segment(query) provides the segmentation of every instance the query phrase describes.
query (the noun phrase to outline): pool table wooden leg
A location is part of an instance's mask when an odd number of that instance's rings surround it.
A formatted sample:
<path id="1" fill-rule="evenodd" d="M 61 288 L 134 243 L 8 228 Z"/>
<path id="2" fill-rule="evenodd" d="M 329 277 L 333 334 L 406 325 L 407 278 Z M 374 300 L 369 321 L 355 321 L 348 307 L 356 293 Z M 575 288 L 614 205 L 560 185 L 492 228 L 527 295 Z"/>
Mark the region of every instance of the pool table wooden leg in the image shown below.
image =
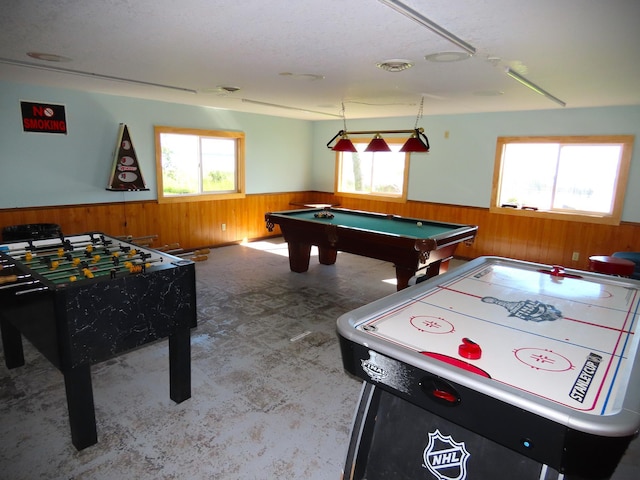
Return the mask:
<path id="1" fill-rule="evenodd" d="M 396 272 L 397 286 L 397 292 L 407 287 L 410 279 L 415 275 L 417 269 L 414 267 L 408 267 L 399 265 L 395 265 Z"/>
<path id="2" fill-rule="evenodd" d="M 439 263 L 438 274 L 442 274 L 447 272 L 449 268 L 449 264 L 451 257 L 449 257 L 449 258 L 441 260 Z"/>
<path id="3" fill-rule="evenodd" d="M 433 261 L 432 263 L 428 264 L 425 275 L 427 279 L 434 277 L 442 273 L 445 273 L 448 269 L 449 259 L 445 259 L 445 261 L 439 260 Z"/>
<path id="4" fill-rule="evenodd" d="M 311 244 L 294 241 L 288 241 L 289 261 L 291 271 L 302 273 L 308 271 L 311 248 Z"/>
<path id="5" fill-rule="evenodd" d="M 404 266 L 395 264 L 396 271 L 397 285 L 397 290 L 399 291 L 407 287 L 410 279 L 416 274 L 417 268 L 409 266 Z M 449 258 L 434 261 L 427 266 L 425 274 L 427 280 L 439 274 L 444 273 L 448 270 L 449 261 L 450 257 Z"/>
<path id="6" fill-rule="evenodd" d="M 319 262 L 324 265 L 331 265 L 335 264 L 337 257 L 337 250 L 333 248 L 325 247 L 318 247 L 319 255 Z"/>

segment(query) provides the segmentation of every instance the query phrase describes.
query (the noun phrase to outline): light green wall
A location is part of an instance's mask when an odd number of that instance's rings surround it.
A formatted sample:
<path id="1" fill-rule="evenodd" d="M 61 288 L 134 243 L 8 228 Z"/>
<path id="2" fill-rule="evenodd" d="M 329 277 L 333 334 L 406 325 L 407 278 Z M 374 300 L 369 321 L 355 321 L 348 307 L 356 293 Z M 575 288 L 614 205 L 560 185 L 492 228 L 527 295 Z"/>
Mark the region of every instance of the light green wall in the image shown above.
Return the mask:
<path id="1" fill-rule="evenodd" d="M 431 149 L 429 154 L 412 154 L 408 197 L 412 200 L 470 206 L 489 207 L 491 193 L 496 141 L 498 136 L 631 134 L 636 137 L 622 220 L 640 222 L 640 106 L 596 108 L 574 109 L 562 108 L 540 111 L 426 116 L 421 119 L 418 126 L 423 127 L 430 142 Z M 326 148 L 326 144 L 343 126 L 342 121 L 321 121 L 314 125 L 314 154 L 311 190 L 333 191 L 335 153 Z M 415 117 L 404 117 L 369 120 L 347 120 L 347 131 L 375 130 L 414 129 Z M 444 138 L 447 131 L 450 138 Z"/>
<path id="2" fill-rule="evenodd" d="M 0 208 L 113 202 L 156 199 L 156 192 L 153 126 L 160 125 L 245 131 L 246 135 L 246 189 L 248 194 L 307 190 L 333 191 L 335 154 L 325 144 L 343 126 L 342 121 L 305 121 L 201 107 L 0 82 Z M 633 134 L 640 139 L 640 106 L 578 109 L 560 108 L 541 111 L 425 116 L 420 122 L 431 142 L 430 154 L 413 154 L 410 170 L 409 198 L 413 200 L 483 207 L 488 207 L 491 191 L 496 137 L 507 135 Z M 149 192 L 114 193 L 106 190 L 119 123 L 125 123 L 129 128 Z M 23 133 L 21 123 L 20 100 L 66 105 L 69 135 Z M 640 148 L 636 139 L 622 220 L 640 222 Z M 349 130 L 413 129 L 415 117 L 346 120 Z"/>
<path id="3" fill-rule="evenodd" d="M 156 199 L 155 161 L 153 127 L 157 125 L 245 131 L 246 136 L 246 193 L 258 193 L 307 190 L 310 182 L 312 126 L 310 122 L 217 109 L 58 89 L 45 88 L 0 82 L 0 208 L 111 202 L 126 200 Z M 116 144 L 119 123 L 125 123 L 129 129 L 144 178 L 150 191 L 146 192 L 106 192 Z M 67 135 L 22 132 L 20 100 L 65 105 L 68 127 Z"/>

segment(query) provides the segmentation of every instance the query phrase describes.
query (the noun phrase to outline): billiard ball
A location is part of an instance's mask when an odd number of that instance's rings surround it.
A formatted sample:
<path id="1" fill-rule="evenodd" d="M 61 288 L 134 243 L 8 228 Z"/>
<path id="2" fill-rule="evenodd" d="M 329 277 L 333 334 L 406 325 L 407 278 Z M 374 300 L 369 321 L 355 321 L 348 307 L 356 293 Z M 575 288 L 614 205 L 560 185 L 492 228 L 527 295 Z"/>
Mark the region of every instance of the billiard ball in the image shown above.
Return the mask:
<path id="1" fill-rule="evenodd" d="M 418 227 L 422 227 L 423 223 L 422 225 L 422 222 L 418 221 L 420 222 L 416 222 L 418 223 L 416 224 Z"/>

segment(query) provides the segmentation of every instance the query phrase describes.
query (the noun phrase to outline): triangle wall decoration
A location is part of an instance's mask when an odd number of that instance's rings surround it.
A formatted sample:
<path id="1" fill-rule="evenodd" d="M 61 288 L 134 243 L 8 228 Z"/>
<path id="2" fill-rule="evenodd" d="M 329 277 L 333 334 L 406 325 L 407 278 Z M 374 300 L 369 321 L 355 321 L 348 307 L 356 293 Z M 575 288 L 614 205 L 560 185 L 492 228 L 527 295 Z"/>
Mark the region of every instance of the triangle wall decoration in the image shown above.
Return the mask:
<path id="1" fill-rule="evenodd" d="M 142 191 L 149 190 L 146 186 L 138 161 L 134 147 L 127 126 L 121 123 L 119 126 L 118 138 L 118 142 L 116 146 L 110 178 L 108 183 L 107 190 L 114 191 Z"/>

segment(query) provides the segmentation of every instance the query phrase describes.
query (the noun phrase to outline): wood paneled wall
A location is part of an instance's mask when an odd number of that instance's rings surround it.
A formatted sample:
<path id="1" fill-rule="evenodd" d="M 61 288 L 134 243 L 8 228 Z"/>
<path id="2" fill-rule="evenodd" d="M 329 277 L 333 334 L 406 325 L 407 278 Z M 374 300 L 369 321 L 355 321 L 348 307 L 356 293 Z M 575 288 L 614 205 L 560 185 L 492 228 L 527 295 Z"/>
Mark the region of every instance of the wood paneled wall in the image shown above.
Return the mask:
<path id="1" fill-rule="evenodd" d="M 337 197 L 326 192 L 292 192 L 286 193 L 248 195 L 245 199 L 169 204 L 159 204 L 153 201 L 11 209 L 0 210 L 0 227 L 32 223 L 58 223 L 65 234 L 100 231 L 116 236 L 129 235 L 136 237 L 158 234 L 158 239 L 153 243 L 154 247 L 175 243 L 186 249 L 227 245 L 247 239 L 256 239 L 277 235 L 280 231 L 268 232 L 263 218 L 266 212 L 298 208 L 291 203 L 315 202 L 336 203 L 346 208 L 388 213 L 411 217 L 457 223 L 479 225 L 479 234 L 472 246 L 461 245 L 456 252 L 457 256 L 471 258 L 483 255 L 494 255 L 575 268 L 586 269 L 589 255 L 611 253 L 615 251 L 640 251 L 640 224 L 626 223 L 617 226 L 513 216 L 490 213 L 488 208 L 469 207 L 410 201 L 404 204 Z M 579 261 L 572 261 L 572 252 L 579 252 Z"/>
<path id="2" fill-rule="evenodd" d="M 92 231 L 100 231 L 113 236 L 130 235 L 134 237 L 157 235 L 153 248 L 178 242 L 184 250 L 231 244 L 247 239 L 253 239 L 276 235 L 278 232 L 269 233 L 265 226 L 264 216 L 265 212 L 292 209 L 291 202 L 304 202 L 309 193 L 301 192 L 275 194 L 249 195 L 245 199 L 159 204 L 154 201 L 135 202 L 131 201 L 117 203 L 7 209 L 0 209 L 0 228 L 12 225 L 40 223 L 51 223 L 60 225 L 63 232 L 68 235 Z M 223 223 L 227 229 L 222 229 Z"/>
<path id="3" fill-rule="evenodd" d="M 589 255 L 606 255 L 618 251 L 640 251 L 640 224 L 624 223 L 619 226 L 610 226 L 590 223 L 522 217 L 491 213 L 488 208 L 469 207 L 410 201 L 405 204 L 374 202 L 356 199 L 344 198 L 340 203 L 345 208 L 377 211 L 411 217 L 474 225 L 479 225 L 478 235 L 472 246 L 460 245 L 456 251 L 456 256 L 471 258 L 484 255 L 493 255 L 549 264 L 558 264 L 572 268 L 587 269 Z M 572 257 L 573 252 L 579 252 L 579 260 L 573 262 Z"/>

